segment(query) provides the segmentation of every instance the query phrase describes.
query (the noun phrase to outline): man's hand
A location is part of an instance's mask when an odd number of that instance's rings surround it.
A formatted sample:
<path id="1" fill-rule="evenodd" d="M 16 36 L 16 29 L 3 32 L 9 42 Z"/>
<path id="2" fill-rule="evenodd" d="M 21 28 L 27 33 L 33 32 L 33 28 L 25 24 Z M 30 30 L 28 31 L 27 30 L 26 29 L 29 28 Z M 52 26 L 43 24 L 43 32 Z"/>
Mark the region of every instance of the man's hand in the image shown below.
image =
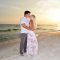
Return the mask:
<path id="1" fill-rule="evenodd" d="M 31 30 L 33 29 L 27 26 L 26 26 L 25 22 L 23 25 L 22 23 L 22 27 L 23 27 L 29 30 Z"/>

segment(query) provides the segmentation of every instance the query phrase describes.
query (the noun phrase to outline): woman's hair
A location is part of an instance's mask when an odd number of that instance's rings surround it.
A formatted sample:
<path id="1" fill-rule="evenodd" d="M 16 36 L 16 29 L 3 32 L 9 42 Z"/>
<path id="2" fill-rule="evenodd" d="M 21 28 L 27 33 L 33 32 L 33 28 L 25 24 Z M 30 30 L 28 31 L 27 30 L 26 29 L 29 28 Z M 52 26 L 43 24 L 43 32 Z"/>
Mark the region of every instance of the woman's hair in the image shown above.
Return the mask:
<path id="1" fill-rule="evenodd" d="M 36 16 L 32 14 L 31 16 L 31 20 L 33 20 L 34 28 L 36 29 L 37 28 L 36 17 Z"/>
<path id="2" fill-rule="evenodd" d="M 36 18 L 35 15 L 30 15 L 34 18 Z"/>

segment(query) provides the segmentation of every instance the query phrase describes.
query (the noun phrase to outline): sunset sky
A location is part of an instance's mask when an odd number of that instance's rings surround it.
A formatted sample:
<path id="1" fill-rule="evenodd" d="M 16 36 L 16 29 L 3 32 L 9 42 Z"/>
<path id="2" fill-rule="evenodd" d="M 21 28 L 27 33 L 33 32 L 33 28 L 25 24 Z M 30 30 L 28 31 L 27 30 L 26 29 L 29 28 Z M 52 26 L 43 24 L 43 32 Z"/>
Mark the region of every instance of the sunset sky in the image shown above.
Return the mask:
<path id="1" fill-rule="evenodd" d="M 36 15 L 36 19 L 38 24 L 40 23 L 41 24 L 60 24 L 60 0 L 0 0 L 0 24 L 18 24 L 19 22 L 20 17 L 24 16 L 23 15 L 23 13 L 25 10 L 29 10 L 33 13 L 31 14 L 34 14 Z"/>

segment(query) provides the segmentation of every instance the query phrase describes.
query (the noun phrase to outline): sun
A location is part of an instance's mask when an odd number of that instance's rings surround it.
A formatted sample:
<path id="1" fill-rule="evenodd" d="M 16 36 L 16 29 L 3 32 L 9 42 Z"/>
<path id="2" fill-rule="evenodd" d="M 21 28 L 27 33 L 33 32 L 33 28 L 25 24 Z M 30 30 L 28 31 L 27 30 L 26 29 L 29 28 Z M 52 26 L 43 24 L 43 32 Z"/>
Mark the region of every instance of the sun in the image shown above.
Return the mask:
<path id="1" fill-rule="evenodd" d="M 50 9 L 46 11 L 46 16 L 48 19 L 49 20 L 53 22 L 58 24 L 59 22 L 60 24 L 60 8 L 58 9 L 54 8 L 56 9 Z"/>

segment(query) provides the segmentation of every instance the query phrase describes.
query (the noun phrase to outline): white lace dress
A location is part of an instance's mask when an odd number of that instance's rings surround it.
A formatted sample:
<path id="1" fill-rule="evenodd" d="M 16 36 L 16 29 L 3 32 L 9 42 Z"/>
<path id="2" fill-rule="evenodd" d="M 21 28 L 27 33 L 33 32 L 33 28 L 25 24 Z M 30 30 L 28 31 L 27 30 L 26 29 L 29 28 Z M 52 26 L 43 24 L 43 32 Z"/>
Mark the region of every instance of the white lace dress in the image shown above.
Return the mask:
<path id="1" fill-rule="evenodd" d="M 32 55 L 30 56 L 35 55 L 37 55 L 38 51 L 38 44 L 36 36 L 34 32 L 32 31 L 28 31 L 27 44 L 27 55 Z"/>

